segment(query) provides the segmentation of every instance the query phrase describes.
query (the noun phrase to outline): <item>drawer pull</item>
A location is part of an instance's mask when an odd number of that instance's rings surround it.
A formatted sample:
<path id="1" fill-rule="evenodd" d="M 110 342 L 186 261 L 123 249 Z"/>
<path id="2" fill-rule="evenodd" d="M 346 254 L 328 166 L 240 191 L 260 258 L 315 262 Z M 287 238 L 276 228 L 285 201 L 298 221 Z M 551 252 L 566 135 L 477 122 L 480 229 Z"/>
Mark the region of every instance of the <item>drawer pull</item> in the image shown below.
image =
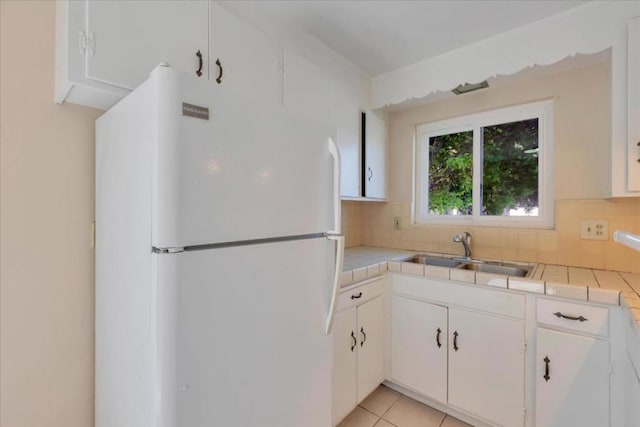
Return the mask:
<path id="1" fill-rule="evenodd" d="M 581 315 L 577 317 L 573 316 L 566 315 L 561 313 L 562 312 L 555 312 L 554 315 L 559 318 L 563 318 L 569 320 L 573 320 L 583 322 L 589 320 Z"/>
<path id="2" fill-rule="evenodd" d="M 351 338 L 353 339 L 353 343 L 351 347 L 351 351 L 353 352 L 357 344 L 357 340 L 353 331 L 351 333 Z"/>
<path id="3" fill-rule="evenodd" d="M 360 292 L 356 295 L 351 295 L 351 298 L 352 300 L 361 298 L 363 294 L 361 293 L 363 292 Z"/>
<path id="4" fill-rule="evenodd" d="M 454 337 L 453 342 L 453 347 L 456 352 L 458 351 L 459 347 L 457 345 L 457 341 L 458 335 L 459 335 L 457 331 L 454 331 L 453 336 Z"/>
<path id="5" fill-rule="evenodd" d="M 361 347 L 362 347 L 364 343 L 365 343 L 367 338 L 366 337 L 366 332 L 365 334 L 364 330 L 362 326 L 360 331 L 363 337 L 363 339 L 360 343 Z"/>
<path id="6" fill-rule="evenodd" d="M 440 337 L 442 331 L 439 327 L 437 330 L 436 340 L 438 348 L 442 347 L 441 346 Z"/>
<path id="7" fill-rule="evenodd" d="M 547 355 L 543 360 L 545 363 L 545 373 L 543 376 L 543 377 L 547 383 L 549 381 L 550 377 L 549 372 L 550 374 L 550 360 Z"/>

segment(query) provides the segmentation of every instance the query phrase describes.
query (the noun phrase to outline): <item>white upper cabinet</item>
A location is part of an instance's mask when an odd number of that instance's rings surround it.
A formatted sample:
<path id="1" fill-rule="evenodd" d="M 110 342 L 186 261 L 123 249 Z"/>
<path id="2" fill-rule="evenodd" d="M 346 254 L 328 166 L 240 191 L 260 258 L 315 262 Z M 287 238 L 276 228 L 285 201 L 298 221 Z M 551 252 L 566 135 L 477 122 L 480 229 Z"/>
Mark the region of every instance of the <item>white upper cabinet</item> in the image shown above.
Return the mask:
<path id="1" fill-rule="evenodd" d="M 284 109 L 292 115 L 309 120 L 325 123 L 329 123 L 330 119 L 329 115 L 331 94 L 331 80 L 328 72 L 297 52 L 287 49 L 284 53 Z"/>
<path id="2" fill-rule="evenodd" d="M 283 69 L 282 49 L 279 45 L 277 39 L 266 35 L 256 27 L 241 19 L 235 14 L 216 2 L 210 2 L 210 54 L 209 58 L 210 76 L 212 83 L 223 90 L 229 89 L 236 93 L 240 93 L 253 100 L 270 105 L 280 105 L 282 101 Z"/>
<path id="3" fill-rule="evenodd" d="M 382 199 L 386 199 L 386 168 L 387 150 L 386 123 L 384 119 L 378 112 L 372 111 L 367 111 L 366 116 L 364 155 L 364 197 L 369 198 Z"/>
<path id="4" fill-rule="evenodd" d="M 208 65 L 209 3 L 204 1 L 57 1 L 56 102 L 68 101 L 105 109 L 112 105 L 147 78 L 151 70 L 160 63 L 165 62 L 176 68 L 208 78 Z"/>
<path id="5" fill-rule="evenodd" d="M 330 122 L 336 126 L 337 134 L 337 143 L 340 150 L 342 166 L 341 177 L 341 196 L 346 197 L 360 197 L 361 159 L 360 155 L 361 147 L 361 108 L 358 101 L 358 95 L 355 90 L 339 80 L 333 79 L 330 106 Z"/>

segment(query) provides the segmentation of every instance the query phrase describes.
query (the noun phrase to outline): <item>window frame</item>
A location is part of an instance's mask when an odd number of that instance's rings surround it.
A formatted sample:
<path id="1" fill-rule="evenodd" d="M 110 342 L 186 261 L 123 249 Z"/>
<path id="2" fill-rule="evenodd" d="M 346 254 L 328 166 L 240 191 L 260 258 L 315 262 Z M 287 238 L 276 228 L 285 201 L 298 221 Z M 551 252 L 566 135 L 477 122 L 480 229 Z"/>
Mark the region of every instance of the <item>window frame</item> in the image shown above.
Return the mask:
<path id="1" fill-rule="evenodd" d="M 554 224 L 553 107 L 553 100 L 550 99 L 496 109 L 417 125 L 415 129 L 414 150 L 413 196 L 412 223 L 416 225 L 438 224 L 455 225 L 543 228 L 553 228 Z M 538 118 L 538 132 L 539 162 L 538 167 L 539 215 L 535 217 L 519 216 L 501 216 L 481 215 L 482 155 L 482 128 L 535 118 Z M 429 139 L 433 137 L 473 130 L 472 215 L 449 216 L 445 215 L 429 215 L 425 208 L 429 199 L 428 189 L 429 159 Z M 426 175 L 427 179 L 420 179 Z"/>

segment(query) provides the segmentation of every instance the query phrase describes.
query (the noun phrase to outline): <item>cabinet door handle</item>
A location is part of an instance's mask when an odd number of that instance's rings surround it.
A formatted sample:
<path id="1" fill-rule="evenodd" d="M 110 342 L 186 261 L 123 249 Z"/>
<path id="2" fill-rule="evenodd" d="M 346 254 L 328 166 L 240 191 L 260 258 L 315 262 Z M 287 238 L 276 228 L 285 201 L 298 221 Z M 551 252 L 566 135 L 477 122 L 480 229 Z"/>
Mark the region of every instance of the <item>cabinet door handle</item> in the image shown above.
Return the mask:
<path id="1" fill-rule="evenodd" d="M 438 349 L 439 348 L 441 347 L 440 336 L 442 331 L 439 327 L 437 330 L 436 339 Z"/>
<path id="2" fill-rule="evenodd" d="M 581 322 L 587 321 L 589 320 L 581 315 L 577 317 L 563 314 L 560 312 L 555 312 L 557 313 L 553 313 L 556 317 L 565 319 L 570 320 L 580 321 Z"/>
<path id="3" fill-rule="evenodd" d="M 364 330 L 362 326 L 360 331 L 363 337 L 363 340 L 360 342 L 361 348 L 363 345 L 366 341 L 366 332 L 365 334 Z"/>
<path id="4" fill-rule="evenodd" d="M 368 181 L 372 181 L 371 180 L 373 176 L 373 172 L 371 168 L 369 166 L 368 168 L 369 175 L 368 177 Z"/>
<path id="5" fill-rule="evenodd" d="M 223 68 L 220 60 L 217 57 L 215 64 L 217 65 L 219 72 L 217 79 L 216 77 L 216 81 L 219 85 L 221 83 L 223 74 Z"/>
<path id="6" fill-rule="evenodd" d="M 549 372 L 550 374 L 550 360 L 547 355 L 543 360 L 545 364 L 545 373 L 543 376 L 543 377 L 547 383 L 549 381 L 550 377 Z"/>
<path id="7" fill-rule="evenodd" d="M 351 337 L 353 341 L 351 348 L 352 353 L 357 344 L 357 340 L 353 331 L 351 333 Z"/>
<path id="8" fill-rule="evenodd" d="M 203 61 L 203 57 L 201 52 L 199 49 L 196 53 L 197 59 L 198 57 L 199 67 L 197 71 L 196 70 L 196 74 L 198 77 L 202 76 Z"/>
<path id="9" fill-rule="evenodd" d="M 361 298 L 363 294 L 361 293 L 363 292 L 360 292 L 356 295 L 352 295 L 351 298 L 352 300 Z"/>
<path id="10" fill-rule="evenodd" d="M 458 335 L 459 335 L 457 331 L 454 331 L 453 336 L 453 347 L 456 352 L 460 349 L 459 348 L 457 345 L 457 341 Z"/>

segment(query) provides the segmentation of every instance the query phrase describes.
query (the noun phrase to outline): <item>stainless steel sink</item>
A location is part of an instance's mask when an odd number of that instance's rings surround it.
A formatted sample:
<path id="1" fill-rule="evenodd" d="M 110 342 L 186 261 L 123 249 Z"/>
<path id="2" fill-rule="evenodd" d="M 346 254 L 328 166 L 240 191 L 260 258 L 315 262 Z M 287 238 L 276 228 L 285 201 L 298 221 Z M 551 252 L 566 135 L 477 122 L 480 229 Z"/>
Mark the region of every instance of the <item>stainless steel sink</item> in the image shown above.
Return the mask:
<path id="1" fill-rule="evenodd" d="M 531 272 L 533 268 L 528 266 L 500 263 L 487 261 L 464 259 L 466 258 L 443 258 L 425 255 L 416 255 L 403 261 L 420 264 L 475 271 L 508 276 L 521 277 L 527 277 Z"/>
<path id="2" fill-rule="evenodd" d="M 461 264 L 461 262 L 457 260 L 450 259 L 444 258 L 434 257 L 423 255 L 417 255 L 405 261 L 408 262 L 436 266 L 451 268 L 453 268 Z"/>
<path id="3" fill-rule="evenodd" d="M 456 267 L 460 269 L 472 270 L 474 271 L 511 276 L 520 277 L 526 277 L 532 269 L 529 267 L 524 266 L 506 265 L 499 265 L 487 263 L 477 263 L 467 263 Z"/>

